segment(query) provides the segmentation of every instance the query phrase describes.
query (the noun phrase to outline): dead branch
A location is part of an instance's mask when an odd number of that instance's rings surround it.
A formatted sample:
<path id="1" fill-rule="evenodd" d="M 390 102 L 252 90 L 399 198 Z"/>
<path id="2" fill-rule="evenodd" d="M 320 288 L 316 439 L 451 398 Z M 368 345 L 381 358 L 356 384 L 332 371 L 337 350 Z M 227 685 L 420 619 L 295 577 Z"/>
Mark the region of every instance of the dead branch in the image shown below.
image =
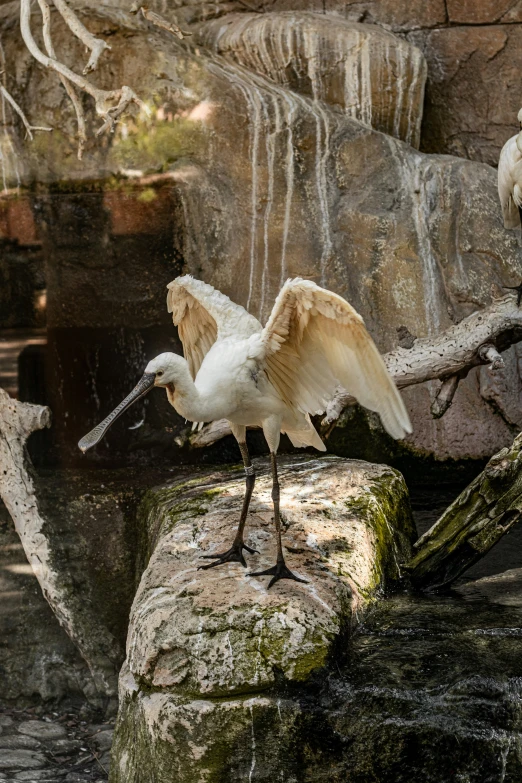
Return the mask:
<path id="1" fill-rule="evenodd" d="M 504 361 L 493 344 L 486 344 L 479 349 L 479 355 L 481 359 L 485 364 L 489 364 L 489 367 L 493 372 L 504 367 Z"/>
<path id="2" fill-rule="evenodd" d="M 96 686 L 100 693 L 114 698 L 117 692 L 118 654 L 114 638 L 99 622 L 92 609 L 82 596 L 74 597 L 67 582 L 57 570 L 51 541 L 48 535 L 48 525 L 41 512 L 31 471 L 29 458 L 25 451 L 25 443 L 32 432 L 51 426 L 51 413 L 47 407 L 20 402 L 12 398 L 0 387 L 0 495 L 11 517 L 27 558 L 41 587 L 44 596 L 62 625 L 88 664 Z"/>
<path id="3" fill-rule="evenodd" d="M 41 51 L 33 37 L 30 26 L 31 0 L 20 0 L 20 19 L 22 38 L 33 57 L 45 67 L 53 70 L 81 90 L 89 94 L 94 99 L 96 112 L 103 120 L 103 124 L 98 130 L 96 136 L 108 130 L 113 131 L 116 120 L 129 108 L 130 104 L 134 103 L 149 114 L 148 109 L 129 86 L 124 86 L 115 90 L 104 90 L 97 88 L 83 76 L 76 73 L 55 58 L 46 55 Z"/>
<path id="4" fill-rule="evenodd" d="M 75 110 L 78 126 L 78 159 L 82 160 L 84 147 L 87 140 L 86 127 L 85 118 L 81 101 L 74 87 L 63 75 L 58 75 Z M 50 7 L 45 0 L 38 0 L 43 19 L 43 35 L 44 43 L 48 55 L 56 60 L 55 52 L 51 36 L 51 18 Z"/>
<path id="5" fill-rule="evenodd" d="M 184 31 L 175 24 L 170 22 L 155 12 L 150 10 L 148 6 L 137 3 L 134 3 L 129 12 L 136 14 L 140 12 L 144 18 L 156 26 L 173 34 L 180 39 L 182 39 L 187 36 L 191 36 L 193 32 Z"/>
<path id="6" fill-rule="evenodd" d="M 54 5 L 74 35 L 91 51 L 91 55 L 86 66 L 83 70 L 83 74 L 86 75 L 96 69 L 101 54 L 106 50 L 110 50 L 112 48 L 102 39 L 97 38 L 90 33 L 77 16 L 64 0 L 53 0 Z M 54 54 L 50 55 L 55 59 Z"/>
<path id="7" fill-rule="evenodd" d="M 51 132 L 53 129 L 49 127 L 39 126 L 32 126 L 27 119 L 23 111 L 3 85 L 0 85 L 0 92 L 5 98 L 20 117 L 25 127 L 27 136 L 31 140 L 33 140 L 33 132 L 42 131 Z"/>
<path id="8" fill-rule="evenodd" d="M 440 418 L 450 407 L 460 380 L 465 377 L 474 366 L 489 365 L 496 370 L 503 365 L 501 353 L 522 339 L 522 310 L 516 306 L 516 294 L 510 294 L 481 311 L 476 312 L 435 337 L 413 338 L 406 343 L 412 347 L 400 347 L 383 356 L 384 361 L 398 388 L 404 388 L 435 379 L 443 381 L 432 407 L 432 416 Z M 321 423 L 323 436 L 328 437 L 337 420 L 345 408 L 356 403 L 356 399 L 340 387 L 337 394 L 327 407 L 326 415 Z M 206 426 L 201 432 L 191 438 L 191 446 L 196 447 L 206 446 L 231 433 L 228 425 L 224 420 Z"/>
<path id="9" fill-rule="evenodd" d="M 463 491 L 431 529 L 418 539 L 414 546 L 417 551 L 412 560 L 403 567 L 409 572 L 412 582 L 417 588 L 432 590 L 448 586 L 468 568 L 486 554 L 492 547 L 522 517 L 522 434 L 517 436 L 510 448 L 505 448 L 491 458 L 483 472 Z"/>
<path id="10" fill-rule="evenodd" d="M 432 416 L 436 419 L 441 418 L 451 405 L 460 380 L 459 375 L 454 375 L 442 382 L 430 409 Z"/>

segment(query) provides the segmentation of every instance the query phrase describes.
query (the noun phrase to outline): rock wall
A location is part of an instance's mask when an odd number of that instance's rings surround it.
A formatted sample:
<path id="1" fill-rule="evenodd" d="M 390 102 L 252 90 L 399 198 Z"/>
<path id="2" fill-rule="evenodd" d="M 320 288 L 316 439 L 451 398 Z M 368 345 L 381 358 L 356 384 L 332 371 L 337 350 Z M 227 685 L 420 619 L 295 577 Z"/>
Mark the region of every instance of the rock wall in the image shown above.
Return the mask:
<path id="1" fill-rule="evenodd" d="M 202 25 L 198 38 L 203 45 L 294 91 L 338 108 L 347 116 L 357 119 L 366 125 L 403 140 L 415 147 L 419 146 L 427 64 L 418 49 L 376 26 L 348 23 L 325 14 L 285 13 L 227 15 L 224 19 Z"/>
<path id="2" fill-rule="evenodd" d="M 249 14 L 221 21 L 226 29 L 198 24 L 198 33 L 226 56 L 188 45 L 115 8 L 101 6 L 87 15 L 94 31 L 112 30 L 112 53 L 99 70 L 99 84 L 128 83 L 154 103 L 152 118 L 129 117 L 110 140 L 91 141 L 82 166 L 75 160 L 72 116 L 63 108 L 64 122 L 55 113 L 63 98 L 55 77 L 28 60 L 23 83 L 9 83 L 18 98 L 39 109 L 39 121 L 57 125 L 56 131 L 23 148 L 24 178 L 48 182 L 49 191 L 36 201 L 42 226 L 48 280 L 50 403 L 57 414 L 58 454 L 71 461 L 78 437 L 117 401 L 142 371 L 147 357 L 175 341 L 162 302 L 165 282 L 181 268 L 212 283 L 263 319 L 267 317 L 280 285 L 287 276 L 302 275 L 337 290 L 360 311 L 382 352 L 396 346 L 396 328 L 404 324 L 418 337 L 442 329 L 498 295 L 502 285 L 518 283 L 522 270 L 518 237 L 502 228 L 493 169 L 453 157 L 424 155 L 392 136 L 376 131 L 314 95 L 319 84 L 330 101 L 336 75 L 296 46 L 280 58 L 276 44 L 292 30 L 291 16 L 275 15 L 276 39 L 268 17 L 255 35 L 266 77 L 247 69 L 249 30 L 260 23 Z M 517 355 L 512 349 L 504 376 L 491 378 L 487 370 L 474 371 L 460 389 L 449 413 L 439 421 L 432 420 L 428 406 L 434 390 L 430 385 L 406 392 L 415 430 L 406 447 L 412 453 L 443 459 L 483 458 L 507 443 L 519 425 Z M 168 410 L 145 404 L 131 423 L 162 449 L 175 441 L 175 426 Z M 134 441 L 134 431 L 121 421 L 108 445 L 86 459 L 124 458 Z M 391 93 L 388 117 L 393 117 L 409 91 L 418 118 L 419 85 L 413 69 L 404 71 L 410 87 Z M 12 9 L 7 5 L 2 17 L 4 30 L 11 31 L 5 56 L 12 61 L 22 56 Z M 319 14 L 305 15 L 308 38 L 314 25 L 326 41 L 333 26 Z M 367 35 L 383 58 L 383 33 L 368 26 Z M 291 58 L 285 84 L 274 82 L 284 61 Z M 57 44 L 69 38 L 58 22 L 54 26 Z M 383 73 L 377 56 L 372 77 L 378 85 Z M 353 453 L 348 430 L 340 453 Z M 422 63 L 416 50 L 410 49 L 411 62 Z M 122 218 L 131 206 L 132 223 Z M 83 55 L 72 47 L 70 57 Z"/>
<path id="3" fill-rule="evenodd" d="M 522 11 L 518 0 L 370 0 L 280 0 L 268 3 L 263 0 L 251 0 L 246 8 L 240 0 L 225 0 L 211 5 L 204 2 L 181 5 L 176 12 L 181 19 L 197 22 L 236 11 L 310 11 L 337 16 L 353 22 L 378 25 L 407 39 L 421 48 L 429 65 L 421 149 L 434 153 L 448 153 L 496 165 L 501 147 L 517 129 L 516 117 L 520 107 L 519 78 L 522 56 L 520 41 L 522 33 Z"/>

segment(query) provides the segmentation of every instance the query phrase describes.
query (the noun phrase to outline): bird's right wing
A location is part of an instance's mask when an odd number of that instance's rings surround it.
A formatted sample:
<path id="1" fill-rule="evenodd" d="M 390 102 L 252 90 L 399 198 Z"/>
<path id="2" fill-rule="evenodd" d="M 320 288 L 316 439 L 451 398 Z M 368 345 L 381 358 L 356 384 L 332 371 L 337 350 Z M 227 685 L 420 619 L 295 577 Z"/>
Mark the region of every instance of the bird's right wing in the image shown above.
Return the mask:
<path id="1" fill-rule="evenodd" d="M 402 399 L 360 315 L 341 297 L 305 279 L 287 280 L 277 299 L 271 315 L 262 335 L 263 339 L 265 371 L 270 381 L 288 405 L 294 406 L 305 413 L 315 414 L 323 412 L 340 384 L 365 407 L 378 413 L 386 430 L 395 438 L 402 438 L 411 431 L 411 424 Z"/>
<path id="2" fill-rule="evenodd" d="M 183 350 L 193 378 L 195 379 L 205 356 L 218 338 L 249 336 L 262 330 L 261 324 L 242 307 L 232 302 L 228 297 L 209 285 L 188 275 L 183 275 L 168 284 L 167 304 L 168 310 L 172 315 L 174 324 L 178 327 L 179 336 L 183 345 Z"/>

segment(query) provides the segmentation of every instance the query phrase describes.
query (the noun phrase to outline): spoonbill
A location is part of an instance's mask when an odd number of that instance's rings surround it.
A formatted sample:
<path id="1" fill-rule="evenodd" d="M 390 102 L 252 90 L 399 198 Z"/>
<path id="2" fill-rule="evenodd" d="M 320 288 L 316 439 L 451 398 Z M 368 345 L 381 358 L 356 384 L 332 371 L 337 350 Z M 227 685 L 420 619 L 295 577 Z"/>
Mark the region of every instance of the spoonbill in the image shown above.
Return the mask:
<path id="1" fill-rule="evenodd" d="M 503 214 L 504 228 L 515 229 L 521 226 L 522 190 L 522 108 L 517 115 L 521 131 L 507 141 L 501 151 L 498 167 L 498 190 Z"/>
<path id="2" fill-rule="evenodd" d="M 326 448 L 310 419 L 310 414 L 323 413 L 340 384 L 364 406 L 378 413 L 386 430 L 398 440 L 411 431 L 410 421 L 402 399 L 361 317 L 346 300 L 310 281 L 298 278 L 288 280 L 281 289 L 265 328 L 242 307 L 206 283 L 185 275 L 168 284 L 167 304 L 183 345 L 184 358 L 174 353 L 164 353 L 149 361 L 143 376 L 134 389 L 107 418 L 79 441 L 79 448 L 84 452 L 99 442 L 113 422 L 133 403 L 156 386 L 165 388 L 170 403 L 182 417 L 196 424 L 226 418 L 241 450 L 246 477 L 246 488 L 237 531 L 231 546 L 226 551 L 203 556 L 214 561 L 199 568 L 207 569 L 229 562 L 238 562 L 246 567 L 243 551 L 257 553 L 244 542 L 244 529 L 255 480 L 255 473 L 246 444 L 247 425 L 261 427 L 270 451 L 272 478 L 272 495 L 277 542 L 277 558 L 274 568 L 249 574 L 253 576 L 271 576 L 269 588 L 281 578 L 305 581 L 292 573 L 285 563 L 281 542 L 280 495 L 276 458 L 281 432 L 286 433 L 295 447 L 311 446 L 323 452 Z"/>

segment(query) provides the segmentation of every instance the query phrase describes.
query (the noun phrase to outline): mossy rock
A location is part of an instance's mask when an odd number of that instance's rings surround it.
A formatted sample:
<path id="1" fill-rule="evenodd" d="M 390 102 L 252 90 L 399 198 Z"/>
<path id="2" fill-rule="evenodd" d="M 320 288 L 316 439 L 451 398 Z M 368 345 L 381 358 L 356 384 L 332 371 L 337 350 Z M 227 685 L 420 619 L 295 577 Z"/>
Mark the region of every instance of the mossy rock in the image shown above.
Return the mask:
<path id="1" fill-rule="evenodd" d="M 150 489 L 140 508 L 142 562 L 148 561 L 132 609 L 127 648 L 128 654 L 121 680 L 121 703 L 112 768 L 112 781 L 221 781 L 226 768 L 234 780 L 248 780 L 245 758 L 239 753 L 236 766 L 222 761 L 247 741 L 251 760 L 252 704 L 260 715 L 277 712 L 277 693 L 282 683 L 304 684 L 328 664 L 340 639 L 347 636 L 367 605 L 401 579 L 400 564 L 408 558 L 414 533 L 406 486 L 401 475 L 390 467 L 332 457 L 282 457 L 280 473 L 284 549 L 288 566 L 307 582 L 281 581 L 267 591 L 267 577 L 253 577 L 240 564 L 232 563 L 206 571 L 197 571 L 201 555 L 227 548 L 233 537 L 242 504 L 244 478 L 236 469 Z M 252 570 L 263 570 L 275 562 L 276 544 L 272 515 L 271 480 L 267 463 L 259 460 L 257 480 L 248 521 L 246 540 L 260 554 L 247 556 Z M 264 737 L 263 754 L 271 744 Z M 299 713 L 297 703 L 289 711 Z"/>

